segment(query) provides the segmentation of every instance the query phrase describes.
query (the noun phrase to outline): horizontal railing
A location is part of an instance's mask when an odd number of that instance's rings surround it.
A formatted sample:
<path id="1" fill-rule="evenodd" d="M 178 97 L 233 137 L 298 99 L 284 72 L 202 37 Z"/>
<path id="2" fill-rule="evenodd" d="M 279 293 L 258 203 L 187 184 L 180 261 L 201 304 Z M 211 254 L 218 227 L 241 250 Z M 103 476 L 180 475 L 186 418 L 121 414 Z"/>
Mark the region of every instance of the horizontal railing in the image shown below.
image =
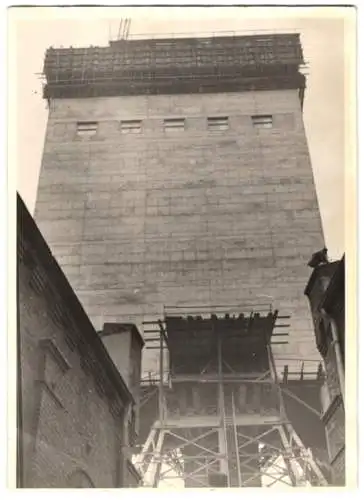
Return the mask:
<path id="1" fill-rule="evenodd" d="M 181 38 L 207 38 L 226 37 L 249 36 L 289 35 L 298 34 L 301 33 L 297 28 L 291 29 L 269 29 L 235 30 L 223 30 L 200 32 L 184 32 L 162 33 L 164 32 L 156 33 L 143 33 L 129 34 L 126 40 L 144 40 L 149 39 L 151 40 Z M 112 42 L 123 40 L 123 38 L 113 38 Z"/>

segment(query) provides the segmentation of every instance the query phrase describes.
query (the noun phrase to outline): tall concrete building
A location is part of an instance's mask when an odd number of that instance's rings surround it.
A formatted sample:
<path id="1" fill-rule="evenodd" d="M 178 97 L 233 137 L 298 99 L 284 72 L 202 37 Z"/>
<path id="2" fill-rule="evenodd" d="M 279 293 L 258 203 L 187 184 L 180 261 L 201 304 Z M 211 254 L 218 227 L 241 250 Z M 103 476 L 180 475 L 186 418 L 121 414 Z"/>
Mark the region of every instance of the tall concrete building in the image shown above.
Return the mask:
<path id="1" fill-rule="evenodd" d="M 275 346 L 278 370 L 288 362 L 282 358 L 317 358 L 309 310 L 303 292 L 309 276 L 307 262 L 312 253 L 323 246 L 323 235 L 302 114 L 306 80 L 300 69 L 304 63 L 299 34 L 265 34 L 250 36 L 229 36 L 118 40 L 104 47 L 48 49 L 44 66 L 46 81 L 44 96 L 49 102 L 49 114 L 35 215 L 38 225 L 96 328 L 100 330 L 104 323 L 132 321 L 141 327 L 143 320 L 162 316 L 164 307 L 222 307 L 227 313 L 244 304 L 271 303 L 283 315 L 290 316 L 290 344 Z M 144 368 L 154 370 L 153 350 Z"/>

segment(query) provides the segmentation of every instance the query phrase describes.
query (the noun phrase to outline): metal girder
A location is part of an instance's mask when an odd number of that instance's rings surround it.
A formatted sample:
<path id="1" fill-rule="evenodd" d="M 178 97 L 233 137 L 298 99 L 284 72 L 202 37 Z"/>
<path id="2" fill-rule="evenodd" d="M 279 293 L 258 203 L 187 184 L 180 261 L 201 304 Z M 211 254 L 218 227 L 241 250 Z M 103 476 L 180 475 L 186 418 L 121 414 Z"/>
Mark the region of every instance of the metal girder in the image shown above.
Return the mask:
<path id="1" fill-rule="evenodd" d="M 179 456 L 176 453 L 176 449 L 171 449 L 173 450 L 168 450 L 164 456 L 165 458 L 166 463 L 172 463 L 174 464 L 170 470 L 175 470 L 181 474 L 183 473 L 183 468 L 181 464 L 181 460 Z"/>
<path id="2" fill-rule="evenodd" d="M 167 335 L 163 324 L 162 321 L 159 320 L 158 323 L 160 330 L 161 335 L 163 338 L 164 342 L 165 342 L 167 347 L 169 347 Z"/>
<path id="3" fill-rule="evenodd" d="M 187 417 L 182 416 L 177 418 L 171 418 L 165 419 L 164 424 L 159 421 L 155 423 L 155 428 L 162 428 L 166 430 L 174 430 L 184 428 L 184 429 L 191 428 L 219 428 L 221 424 L 220 419 L 218 415 L 211 416 L 211 415 L 206 416 L 200 415 L 194 415 L 190 417 L 186 416 Z M 270 427 L 287 423 L 287 420 L 282 420 L 279 415 L 245 414 L 247 415 L 240 415 L 236 417 L 236 423 L 237 427 L 244 427 L 259 426 Z"/>
<path id="4" fill-rule="evenodd" d="M 264 475 L 269 477 L 273 479 L 277 479 L 274 476 L 266 471 L 261 471 L 261 475 Z M 252 466 L 246 465 L 245 467 L 253 472 L 256 472 L 256 468 L 255 470 Z M 286 482 L 287 481 L 281 481 L 285 484 L 289 486 L 293 486 L 292 485 Z"/>
<path id="5" fill-rule="evenodd" d="M 247 459 L 242 462 L 240 460 L 240 466 L 243 467 L 247 464 L 252 460 L 255 458 L 259 458 L 259 454 L 253 454 L 249 456 L 248 455 Z"/>
<path id="6" fill-rule="evenodd" d="M 223 359 L 223 364 L 224 364 L 227 369 L 228 367 L 228 370 L 232 373 L 236 373 L 236 371 L 231 368 L 229 364 L 225 361 Z"/>
<path id="7" fill-rule="evenodd" d="M 184 446 L 191 445 L 195 446 L 199 448 L 200 448 L 208 453 L 211 453 L 212 455 L 219 456 L 219 454 L 214 451 L 196 443 L 198 440 L 211 434 L 217 430 L 211 430 L 204 434 L 192 440 L 189 440 L 174 433 L 168 430 L 166 432 L 176 438 L 180 439 L 185 442 L 185 445 L 182 445 L 178 448 L 182 449 Z"/>
<path id="8" fill-rule="evenodd" d="M 216 459 L 213 459 L 208 463 L 201 465 L 201 466 L 190 473 L 186 474 L 185 473 L 183 479 L 188 479 L 188 478 L 202 470 L 206 469 L 208 466 L 212 465 L 218 461 L 218 458 L 214 458 Z"/>
<path id="9" fill-rule="evenodd" d="M 277 429 L 281 437 L 282 442 L 287 454 L 287 457 L 283 456 L 293 486 L 296 486 L 298 481 L 300 481 L 300 476 L 295 461 L 293 464 L 288 457 L 294 458 L 294 454 L 292 449 L 291 444 L 288 440 L 284 430 L 283 426 L 279 426 Z"/>
<path id="10" fill-rule="evenodd" d="M 303 466 L 298 466 L 304 470 L 304 464 L 307 463 L 323 485 L 325 480 L 310 455 L 305 449 L 302 443 L 292 427 L 288 428 L 289 441 L 282 424 L 273 426 L 273 427 L 252 437 L 240 432 L 236 434 L 247 441 L 239 445 L 239 453 L 240 465 L 254 474 L 240 483 L 243 487 L 260 475 L 267 477 L 273 480 L 266 486 L 271 486 L 278 481 L 289 486 L 294 486 L 302 475 L 297 469 L 294 474 L 291 468 L 292 460 L 298 464 L 303 459 Z M 167 429 L 161 429 L 153 428 L 143 448 L 142 459 L 146 459 L 147 455 L 154 455 L 157 460 L 150 462 L 153 467 L 151 480 L 155 488 L 159 480 L 178 468 L 177 462 L 187 463 L 191 460 L 197 467 L 191 472 L 186 474 L 181 470 L 183 466 L 179 469 L 181 479 L 193 478 L 197 483 L 207 487 L 206 482 L 195 476 L 201 471 L 207 470 L 221 459 L 221 454 L 203 445 L 197 441 L 217 433 L 217 429 L 211 429 L 189 439 Z M 259 471 L 249 463 L 253 459 L 259 458 L 259 453 L 247 454 L 241 453 L 244 448 L 253 443 L 262 443 L 272 451 L 276 452 L 274 460 L 281 456 L 286 465 L 286 469 L 274 462 L 269 463 L 268 470 L 259 468 Z M 182 443 L 174 447 L 171 451 L 180 450 L 189 445 L 202 451 L 192 456 L 185 456 L 174 464 L 170 449 L 165 455 L 161 452 L 163 439 L 168 435 L 177 439 Z M 282 449 L 265 442 L 263 438 L 273 432 L 278 432 L 282 443 Z M 167 463 L 167 459 L 171 465 L 167 471 L 161 471 L 162 462 Z M 279 477 L 274 476 L 272 469 L 280 473 Z M 156 446 L 155 441 L 157 431 L 159 432 L 158 441 Z M 290 484 L 285 479 L 288 475 L 291 479 Z M 154 447 L 154 451 L 148 451 Z M 292 444 L 297 445 L 292 448 Z"/>
<path id="11" fill-rule="evenodd" d="M 140 403 L 139 408 L 142 408 L 151 398 L 153 396 L 158 392 L 158 388 L 155 388 L 150 392 L 142 399 Z"/>
<path id="12" fill-rule="evenodd" d="M 161 430 L 159 433 L 158 440 L 155 449 L 155 453 L 154 462 L 152 458 L 152 462 L 151 464 L 152 468 L 152 480 L 151 482 L 154 488 L 158 486 L 160 472 L 162 459 L 161 452 L 165 435 L 165 431 Z"/>
<path id="13" fill-rule="evenodd" d="M 196 476 L 195 477 L 194 475 L 193 480 L 199 483 L 206 488 L 209 487 L 209 484 L 205 481 L 201 479 Z M 186 479 L 188 479 L 188 477 L 183 478 Z"/>
<path id="14" fill-rule="evenodd" d="M 212 360 L 211 358 L 208 362 L 200 372 L 202 374 L 204 374 L 211 363 L 212 361 Z"/>
<path id="15" fill-rule="evenodd" d="M 165 476 L 167 474 L 172 471 L 176 471 L 177 469 L 177 468 L 174 464 L 172 467 L 171 465 L 168 469 L 164 469 L 160 474 L 159 479 L 163 479 Z"/>
<path id="16" fill-rule="evenodd" d="M 250 482 L 256 479 L 262 475 L 262 474 L 260 470 L 255 473 L 255 474 L 251 476 L 247 479 L 242 482 L 242 487 L 244 487 Z"/>
<path id="17" fill-rule="evenodd" d="M 269 465 L 269 467 L 272 467 L 276 469 L 280 472 L 284 473 L 286 476 L 288 473 L 288 472 L 287 468 L 284 468 L 276 463 L 276 462 L 279 457 L 280 456 L 276 456 L 272 458 L 274 459 L 273 460 Z"/>
<path id="18" fill-rule="evenodd" d="M 256 379 L 256 382 L 263 380 L 268 376 L 270 375 L 270 370 L 267 370 L 266 372 L 261 375 L 261 376 Z"/>
<path id="19" fill-rule="evenodd" d="M 141 454 L 138 456 L 140 457 L 138 461 L 137 460 L 137 464 L 139 464 L 140 473 L 145 474 L 147 470 L 143 470 L 143 466 L 144 464 L 147 468 L 149 465 L 149 461 L 146 461 L 146 456 L 148 455 L 152 455 L 154 452 L 155 448 L 155 444 L 154 440 L 156 436 L 157 432 L 157 429 L 153 428 L 152 428 L 144 445 L 143 446 Z M 153 452 L 149 453 L 148 454 L 148 450 L 152 447 Z"/>
<path id="20" fill-rule="evenodd" d="M 178 394 L 178 382 L 208 382 L 218 384 L 219 391 L 216 403 L 218 410 L 215 416 L 204 414 L 190 416 L 183 414 L 179 418 L 167 417 L 165 397 L 163 351 L 168 349 L 167 328 L 161 320 L 150 323 L 158 326 L 160 343 L 159 390 L 159 415 L 142 450 L 140 457 L 142 464 L 141 469 L 145 469 L 153 487 L 157 486 L 161 478 L 168 479 L 168 475 L 178 470 L 180 479 L 193 479 L 196 483 L 209 487 L 207 479 L 202 477 L 200 471 L 216 470 L 227 474 L 229 484 L 247 485 L 259 476 L 265 476 L 271 479 L 270 486 L 279 481 L 288 486 L 293 486 L 286 481 L 288 474 L 293 477 L 291 465 L 296 462 L 300 470 L 302 461 L 304 470 L 306 463 L 324 485 L 323 476 L 315 463 L 305 449 L 286 416 L 283 398 L 284 393 L 300 402 L 318 416 L 318 412 L 293 394 L 287 389 L 280 386 L 271 345 L 267 344 L 269 370 L 263 373 L 259 372 L 236 373 L 222 355 L 221 334 L 218 335 L 217 367 L 212 365 L 208 355 L 201 364 L 205 366 L 195 374 L 170 375 L 170 381 L 177 386 L 176 394 Z M 281 407 L 276 415 L 251 414 L 240 412 L 236 414 L 233 395 L 231 409 L 225 399 L 225 384 L 272 384 L 278 391 L 274 395 Z M 278 434 L 279 444 L 273 441 L 278 446 L 265 442 L 273 431 Z M 264 444 L 264 463 L 268 465 L 268 469 L 261 466 L 262 462 L 258 448 L 259 442 Z M 237 469 L 244 468 L 243 474 L 239 474 L 236 482 Z M 250 428 L 249 435 L 244 434 L 244 428 Z M 277 465 L 278 457 L 285 461 Z M 248 445 L 255 446 L 254 450 L 249 450 Z M 227 368 L 228 373 L 223 373 L 223 366 Z M 177 450 L 181 451 L 182 457 L 177 456 Z M 189 455 L 183 456 L 186 447 Z M 225 434 L 228 425 L 229 435 Z M 302 472 L 297 470 L 296 477 Z M 158 341 L 156 335 L 152 341 Z M 145 403 L 151 395 L 147 395 Z M 167 437 L 172 438 L 166 442 Z"/>
<path id="21" fill-rule="evenodd" d="M 277 483 L 278 481 L 282 482 L 282 478 L 286 476 L 286 473 L 281 474 L 278 478 L 277 478 L 266 486 L 269 487 L 270 487 Z"/>
<path id="22" fill-rule="evenodd" d="M 257 441 L 261 441 L 261 438 L 268 435 L 269 434 L 275 430 L 274 428 L 271 428 L 254 437 L 248 436 L 239 431 L 237 433 L 238 437 L 243 437 L 241 438 L 247 439 L 247 441 L 239 446 L 239 450 Z"/>
<path id="23" fill-rule="evenodd" d="M 313 459 L 312 455 L 308 453 L 301 440 L 295 431 L 292 425 L 291 424 L 287 424 L 287 428 L 289 433 L 304 453 L 304 458 L 308 463 L 320 481 L 321 485 L 327 485 L 327 482 L 319 467 L 318 467 L 316 463 Z"/>
<path id="24" fill-rule="evenodd" d="M 284 394 L 288 395 L 288 396 L 296 401 L 305 407 L 321 419 L 321 413 L 312 407 L 311 406 L 296 395 L 286 388 L 283 388 L 282 386 L 281 390 Z"/>
<path id="25" fill-rule="evenodd" d="M 164 478 L 166 474 L 167 474 L 172 471 L 178 472 L 179 473 L 178 477 L 183 477 L 183 470 L 178 467 L 177 463 L 173 465 L 172 466 L 171 464 L 169 469 L 164 469 L 160 474 L 160 479 Z"/>
<path id="26" fill-rule="evenodd" d="M 241 372 L 222 373 L 220 377 L 216 374 L 205 374 L 202 370 L 200 374 L 186 375 L 171 375 L 172 384 L 173 383 L 198 382 L 211 383 L 217 384 L 220 381 L 227 383 L 239 382 L 238 383 L 257 383 L 276 384 L 273 380 L 265 378 L 269 375 L 269 371 L 263 373 L 259 373 L 251 374 Z M 205 368 L 209 365 L 207 364 Z"/>
<path id="27" fill-rule="evenodd" d="M 186 442 L 177 448 L 182 449 L 189 444 L 193 444 L 197 441 L 207 436 L 216 432 L 216 429 L 211 429 L 213 430 L 209 430 L 202 434 L 196 437 L 194 437 L 190 439 L 185 438 L 184 436 L 182 437 L 175 433 L 169 430 L 167 431 L 169 435 L 185 441 Z"/>

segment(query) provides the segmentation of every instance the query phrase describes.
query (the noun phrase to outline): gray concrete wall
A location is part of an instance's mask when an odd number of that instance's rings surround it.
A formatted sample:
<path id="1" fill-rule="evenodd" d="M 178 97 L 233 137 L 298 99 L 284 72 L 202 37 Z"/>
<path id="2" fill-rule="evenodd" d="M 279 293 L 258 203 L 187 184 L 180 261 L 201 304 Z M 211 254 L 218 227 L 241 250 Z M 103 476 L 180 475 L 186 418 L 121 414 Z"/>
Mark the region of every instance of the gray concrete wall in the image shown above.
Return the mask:
<path id="1" fill-rule="evenodd" d="M 317 357 L 309 311 L 303 291 L 309 277 L 308 258 L 323 245 L 322 231 L 298 93 L 294 90 L 234 93 L 96 98 L 55 100 L 51 102 L 36 209 L 36 221 L 97 329 L 106 321 L 134 321 L 140 328 L 142 319 L 162 314 L 163 305 L 240 304 L 251 298 L 264 303 L 271 300 L 260 295 L 273 295 L 273 304 L 284 314 L 292 315 L 290 345 L 275 348 L 282 356 Z M 83 120 L 100 122 L 97 134 L 88 141 L 76 136 L 76 123 Z M 213 132 L 207 129 L 208 116 L 229 116 L 230 126 L 227 131 Z M 163 118 L 186 119 L 186 131 L 165 134 L 163 127 Z M 252 126 L 251 114 L 273 114 L 273 129 L 257 129 Z M 120 120 L 142 119 L 141 134 L 120 134 Z M 144 368 L 156 369 L 156 362 L 151 359 L 157 351 L 151 351 Z"/>

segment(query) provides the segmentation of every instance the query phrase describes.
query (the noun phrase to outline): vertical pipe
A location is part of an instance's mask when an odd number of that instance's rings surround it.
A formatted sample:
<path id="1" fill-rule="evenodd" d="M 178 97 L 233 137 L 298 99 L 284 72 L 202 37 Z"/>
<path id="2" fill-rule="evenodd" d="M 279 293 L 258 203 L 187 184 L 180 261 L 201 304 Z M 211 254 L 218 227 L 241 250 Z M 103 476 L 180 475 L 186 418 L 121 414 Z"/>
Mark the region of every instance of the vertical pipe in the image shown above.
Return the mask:
<path id="1" fill-rule="evenodd" d="M 234 435 L 234 439 L 236 451 L 237 464 L 238 480 L 238 485 L 240 489 L 242 487 L 241 468 L 240 459 L 239 446 L 237 434 L 237 429 L 235 415 L 234 393 L 232 393 L 232 415 L 233 423 Z"/>
<path id="2" fill-rule="evenodd" d="M 162 325 L 158 325 L 160 326 L 160 349 L 159 369 L 160 373 L 159 388 L 159 420 L 161 424 L 164 420 L 164 390 L 163 383 L 164 361 L 164 350 L 162 330 Z"/>
<path id="3" fill-rule="evenodd" d="M 274 383 L 275 383 L 278 394 L 280 409 L 280 416 L 284 416 L 282 417 L 286 419 L 286 414 L 282 393 L 279 384 L 278 376 L 272 351 L 271 345 L 268 341 L 267 345 L 267 349 L 270 368 L 271 374 L 273 377 Z"/>
<path id="4" fill-rule="evenodd" d="M 221 338 L 219 334 L 219 332 L 217 332 L 217 347 L 218 369 L 218 380 L 219 398 L 220 416 L 220 420 L 223 421 L 225 420 L 225 416 L 224 397 L 224 391 L 222 379 L 222 361 L 221 342 Z"/>
<path id="5" fill-rule="evenodd" d="M 215 334 L 217 334 L 217 347 L 218 369 L 218 401 L 219 405 L 220 427 L 218 434 L 219 436 L 219 452 L 225 455 L 221 461 L 220 468 L 221 472 L 227 473 L 228 482 L 228 486 L 230 487 L 230 479 L 228 457 L 227 443 L 226 428 L 225 415 L 224 392 L 222 376 L 222 363 L 221 340 L 220 331 L 214 331 Z"/>

